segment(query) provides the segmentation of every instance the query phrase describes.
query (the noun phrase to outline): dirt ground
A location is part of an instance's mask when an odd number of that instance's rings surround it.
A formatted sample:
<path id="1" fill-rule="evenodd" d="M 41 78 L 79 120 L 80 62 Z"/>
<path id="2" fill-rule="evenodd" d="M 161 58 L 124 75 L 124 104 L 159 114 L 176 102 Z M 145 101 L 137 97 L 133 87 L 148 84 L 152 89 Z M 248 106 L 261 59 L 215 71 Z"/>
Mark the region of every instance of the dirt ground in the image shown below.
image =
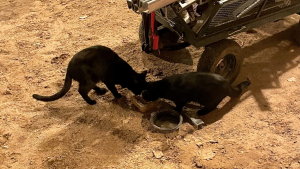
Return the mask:
<path id="1" fill-rule="evenodd" d="M 56 101 L 47 103 L 34 100 L 31 95 L 35 93 L 46 95 L 54 94 L 62 87 L 67 65 L 72 56 L 83 48 L 98 44 L 110 47 L 137 71 L 148 70 L 147 81 L 156 80 L 171 74 L 194 71 L 203 49 L 191 47 L 180 51 L 164 52 L 160 56 L 148 55 L 142 52 L 138 39 L 138 27 L 142 17 L 127 8 L 125 0 L 8 0 L 0 3 L 0 155 L 0 168 L 33 168 L 55 168 L 60 169 L 83 168 L 162 168 L 166 169 L 213 168 L 300 168 L 300 148 L 299 85 L 300 78 L 299 73 L 300 49 L 292 39 L 300 17 L 293 15 L 274 23 L 267 24 L 247 33 L 242 33 L 233 37 L 242 46 L 244 61 L 241 73 L 235 84 L 249 78 L 252 84 L 239 100 L 231 101 L 228 97 L 213 112 L 201 118 L 205 123 L 204 128 L 196 130 L 188 123 L 184 123 L 178 131 L 168 134 L 157 133 L 151 129 L 147 116 L 133 108 L 130 101 L 126 95 L 127 89 L 120 90 L 124 97 L 116 101 L 110 92 L 102 96 L 90 93 L 91 97 L 97 99 L 97 105 L 89 106 L 77 92 L 78 85 L 75 81 L 66 96 Z M 185 111 L 196 112 L 196 109 L 185 109 Z"/>

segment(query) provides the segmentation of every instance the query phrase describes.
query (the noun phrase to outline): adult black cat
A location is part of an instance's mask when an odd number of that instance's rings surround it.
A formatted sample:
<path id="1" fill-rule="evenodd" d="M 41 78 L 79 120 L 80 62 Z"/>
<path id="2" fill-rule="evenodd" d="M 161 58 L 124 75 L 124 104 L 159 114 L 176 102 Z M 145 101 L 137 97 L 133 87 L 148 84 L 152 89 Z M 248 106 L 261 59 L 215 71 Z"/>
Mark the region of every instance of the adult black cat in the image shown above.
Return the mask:
<path id="1" fill-rule="evenodd" d="M 242 93 L 245 88 L 251 84 L 250 81 L 245 81 L 241 83 L 234 88 L 221 76 L 217 74 L 209 73 L 195 72 L 191 72 L 193 73 L 179 74 L 166 77 L 161 80 L 153 82 L 149 82 L 146 89 L 142 93 L 142 98 L 148 101 L 153 101 L 159 98 L 164 98 L 173 101 L 176 105 L 175 111 L 176 109 L 179 113 L 188 102 L 196 102 L 205 107 L 197 112 L 198 115 L 204 115 L 210 112 L 215 109 L 220 102 L 227 96 L 233 97 L 238 97 Z"/>
<path id="2" fill-rule="evenodd" d="M 115 98 L 120 98 L 121 96 L 114 85 L 118 84 L 131 90 L 134 94 L 139 95 L 142 91 L 146 81 L 145 82 L 146 70 L 140 74 L 136 73 L 129 64 L 122 59 L 113 51 L 109 48 L 100 45 L 98 46 L 94 46 L 84 49 L 80 52 L 76 53 L 69 63 L 67 70 L 65 81 L 63 88 L 57 93 L 51 96 L 41 96 L 33 93 L 33 98 L 43 101 L 51 101 L 56 100 L 64 96 L 69 90 L 73 79 L 79 82 L 79 88 L 78 90 L 80 94 L 87 103 L 91 105 L 96 104 L 96 101 L 91 99 L 88 95 L 88 93 L 91 89 L 95 90 L 97 94 L 105 94 L 107 90 L 104 88 L 100 88 L 96 86 L 96 82 L 102 81 L 107 87 L 111 91 Z"/>

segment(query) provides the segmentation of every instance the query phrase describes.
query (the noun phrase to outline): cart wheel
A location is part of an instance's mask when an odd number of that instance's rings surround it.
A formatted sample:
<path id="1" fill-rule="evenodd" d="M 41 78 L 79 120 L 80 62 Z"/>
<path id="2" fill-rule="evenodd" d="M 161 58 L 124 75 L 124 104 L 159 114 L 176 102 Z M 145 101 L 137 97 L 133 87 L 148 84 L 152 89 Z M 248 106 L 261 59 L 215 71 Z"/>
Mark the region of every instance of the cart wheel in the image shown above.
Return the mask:
<path id="1" fill-rule="evenodd" d="M 297 44 L 300 45 L 300 21 L 299 19 L 298 29 L 297 27 L 295 39 Z"/>
<path id="2" fill-rule="evenodd" d="M 243 60 L 240 56 L 241 50 L 241 46 L 240 48 L 239 44 L 232 40 L 228 39 L 224 39 L 206 46 L 204 51 L 200 59 L 199 60 L 197 70 L 199 72 L 209 72 L 218 74 L 222 76 L 232 84 L 237 77 L 240 71 L 241 65 Z"/>
<path id="3" fill-rule="evenodd" d="M 140 23 L 139 30 L 139 39 L 141 43 L 144 43 L 145 41 L 144 34 L 143 21 Z"/>
<path id="4" fill-rule="evenodd" d="M 145 53 L 150 54 L 152 52 L 152 48 L 148 45 L 147 46 L 144 42 L 142 45 L 142 49 Z"/>

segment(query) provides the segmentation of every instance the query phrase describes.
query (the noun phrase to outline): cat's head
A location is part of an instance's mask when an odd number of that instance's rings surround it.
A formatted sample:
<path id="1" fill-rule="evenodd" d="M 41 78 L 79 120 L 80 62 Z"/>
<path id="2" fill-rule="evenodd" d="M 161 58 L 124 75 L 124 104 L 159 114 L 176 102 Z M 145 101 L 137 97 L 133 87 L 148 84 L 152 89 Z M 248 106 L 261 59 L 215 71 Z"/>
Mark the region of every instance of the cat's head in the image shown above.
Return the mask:
<path id="1" fill-rule="evenodd" d="M 138 74 L 134 77 L 133 76 L 133 80 L 128 84 L 127 83 L 127 88 L 132 91 L 135 95 L 139 95 L 141 94 L 144 89 L 145 91 L 145 89 L 147 85 L 147 83 L 145 79 L 146 77 L 147 71 L 143 71 L 142 73 Z"/>

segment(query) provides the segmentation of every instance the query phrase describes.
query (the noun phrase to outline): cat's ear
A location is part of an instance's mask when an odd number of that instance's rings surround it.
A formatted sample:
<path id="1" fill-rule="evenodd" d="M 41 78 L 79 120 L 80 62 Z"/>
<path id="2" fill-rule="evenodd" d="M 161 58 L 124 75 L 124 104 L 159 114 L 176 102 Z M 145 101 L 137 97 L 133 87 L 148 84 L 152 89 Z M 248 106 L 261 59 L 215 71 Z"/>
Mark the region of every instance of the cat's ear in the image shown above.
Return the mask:
<path id="1" fill-rule="evenodd" d="M 146 77 L 147 71 L 146 70 L 144 71 L 142 73 L 141 72 L 139 77 L 142 79 L 145 79 Z"/>

